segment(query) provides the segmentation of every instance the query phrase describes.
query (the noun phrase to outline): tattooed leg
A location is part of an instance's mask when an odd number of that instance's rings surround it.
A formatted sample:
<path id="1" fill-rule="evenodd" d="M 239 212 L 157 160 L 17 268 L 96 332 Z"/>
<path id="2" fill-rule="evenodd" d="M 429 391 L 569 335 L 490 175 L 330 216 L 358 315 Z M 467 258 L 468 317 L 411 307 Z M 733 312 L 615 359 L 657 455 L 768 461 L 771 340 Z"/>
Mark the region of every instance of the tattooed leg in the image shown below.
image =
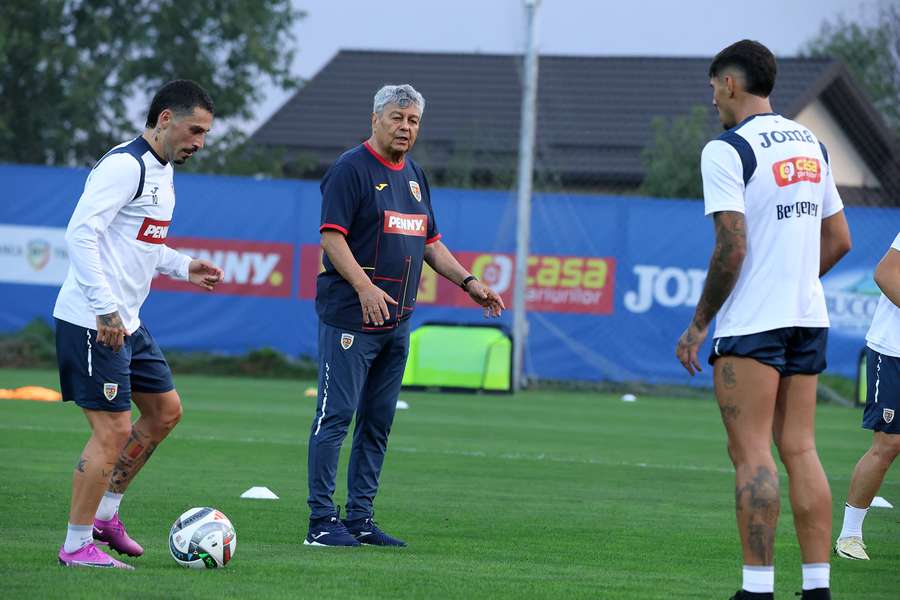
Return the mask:
<path id="1" fill-rule="evenodd" d="M 742 544 L 745 565 L 772 565 L 775 533 L 780 505 L 778 476 L 771 450 L 773 416 L 779 379 L 777 371 L 752 359 L 728 356 L 716 360 L 714 371 L 714 382 L 717 401 L 728 436 L 728 448 L 735 470 L 735 503 L 737 522 Z"/>
<path id="2" fill-rule="evenodd" d="M 149 435 L 142 426 L 140 419 L 133 426 L 130 434 L 115 463 L 111 476 L 108 480 L 109 491 L 117 493 L 124 493 L 130 483 L 152 454 L 156 447 L 157 443 L 153 442 Z"/>
<path id="3" fill-rule="evenodd" d="M 130 483 L 147 462 L 159 444 L 170 432 L 181 418 L 181 404 L 177 392 L 173 391 L 156 394 L 132 392 L 132 399 L 141 411 L 141 417 L 132 425 L 131 433 L 119 454 L 109 482 L 109 492 L 124 493 Z"/>
<path id="4" fill-rule="evenodd" d="M 828 482 L 816 450 L 814 430 L 817 376 L 813 375 L 796 375 L 782 379 L 780 383 L 773 430 L 775 440 L 781 459 L 787 470 L 793 518 L 804 564 L 828 562 L 831 550 L 832 498 Z"/>
<path id="5" fill-rule="evenodd" d="M 774 542 L 778 516 L 780 508 L 779 484 L 777 472 L 773 461 L 770 465 L 761 465 L 757 466 L 741 465 L 736 474 L 735 499 L 737 520 L 745 556 L 745 565 L 772 565 L 774 561 Z"/>
<path id="6" fill-rule="evenodd" d="M 130 426 L 130 412 L 112 413 L 84 410 L 92 429 L 92 434 L 75 466 L 73 477 L 69 522 L 76 525 L 91 525 L 101 498 L 107 488 L 119 450 Z"/>

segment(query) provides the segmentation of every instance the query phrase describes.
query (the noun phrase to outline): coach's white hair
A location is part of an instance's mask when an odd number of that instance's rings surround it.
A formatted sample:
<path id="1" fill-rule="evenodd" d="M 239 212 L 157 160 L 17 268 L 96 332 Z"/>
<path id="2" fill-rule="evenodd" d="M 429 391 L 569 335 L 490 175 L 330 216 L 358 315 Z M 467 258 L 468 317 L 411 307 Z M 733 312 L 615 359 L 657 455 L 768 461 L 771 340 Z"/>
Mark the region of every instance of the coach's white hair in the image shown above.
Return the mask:
<path id="1" fill-rule="evenodd" d="M 412 104 L 417 105 L 421 114 L 424 113 L 425 103 L 424 97 L 409 84 L 403 84 L 399 85 L 385 85 L 374 95 L 373 112 L 379 115 L 383 113 L 385 107 L 391 104 L 395 104 L 401 108 L 405 108 Z"/>

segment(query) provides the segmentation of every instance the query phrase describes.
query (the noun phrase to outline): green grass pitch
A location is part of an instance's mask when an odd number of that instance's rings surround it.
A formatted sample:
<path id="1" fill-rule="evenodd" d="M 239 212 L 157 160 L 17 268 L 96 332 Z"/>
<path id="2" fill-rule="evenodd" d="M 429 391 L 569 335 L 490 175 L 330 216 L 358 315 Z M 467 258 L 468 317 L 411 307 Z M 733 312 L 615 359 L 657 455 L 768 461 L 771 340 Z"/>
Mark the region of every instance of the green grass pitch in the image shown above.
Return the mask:
<path id="1" fill-rule="evenodd" d="M 132 573 L 58 568 L 55 554 L 65 535 L 72 469 L 87 435 L 87 423 L 75 405 L 0 400 L 0 569 L 3 597 L 17 598 L 479 598 L 726 599 L 740 586 L 740 554 L 733 514 L 733 476 L 716 407 L 711 400 L 642 397 L 634 404 L 603 394 L 535 391 L 513 396 L 402 393 L 412 408 L 397 413 L 378 498 L 376 519 L 386 530 L 410 542 L 408 549 L 322 549 L 302 546 L 306 528 L 306 441 L 314 408 L 300 382 L 183 376 L 176 378 L 185 406 L 184 420 L 158 451 L 125 496 L 121 514 L 132 535 L 146 547 L 145 557 L 127 560 L 138 568 Z M 835 599 L 896 599 L 900 580 L 900 517 L 897 510 L 873 509 L 864 525 L 872 562 L 832 561 L 832 585 Z M 168 554 L 165 540 L 172 521 L 187 508 L 204 504 L 222 509 L 236 525 L 238 543 L 234 560 L 223 570 L 198 572 L 179 568 Z M 818 446 L 832 485 L 836 532 L 853 465 L 868 445 L 869 434 L 859 428 L 859 411 L 822 405 L 818 419 Z M 800 587 L 800 560 L 782 474 L 783 501 L 776 546 L 776 597 L 791 598 Z M 31 384 L 58 386 L 54 372 L 0 370 L 0 388 Z M 900 467 L 895 466 L 879 494 L 900 505 Z M 282 498 L 276 501 L 238 499 L 252 485 L 266 485 Z M 345 501 L 346 444 L 335 499 Z"/>

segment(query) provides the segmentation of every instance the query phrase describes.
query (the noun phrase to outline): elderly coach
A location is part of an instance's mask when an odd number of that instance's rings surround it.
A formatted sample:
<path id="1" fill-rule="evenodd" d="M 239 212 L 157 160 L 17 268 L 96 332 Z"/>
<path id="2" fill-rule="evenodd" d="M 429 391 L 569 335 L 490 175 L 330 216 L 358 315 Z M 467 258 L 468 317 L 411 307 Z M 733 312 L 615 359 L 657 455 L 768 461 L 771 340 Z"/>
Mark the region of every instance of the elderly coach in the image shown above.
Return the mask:
<path id="1" fill-rule="evenodd" d="M 318 338 L 319 377 L 317 409 L 311 428 L 308 452 L 308 474 L 310 517 L 309 530 L 304 544 L 314 546 L 357 546 L 361 544 L 404 546 L 404 542 L 381 531 L 372 520 L 373 505 L 408 353 L 411 315 L 414 309 L 423 260 L 442 276 L 460 286 L 489 316 L 498 317 L 505 307 L 499 295 L 466 271 L 440 240 L 425 173 L 406 155 L 415 145 L 425 104 L 424 98 L 411 85 L 386 85 L 376 92 L 371 120 L 372 134 L 366 142 L 344 153 L 327 172 L 322 182 L 321 243 L 324 250 L 324 271 L 317 278 L 316 308 L 320 319 Z M 356 422 L 348 470 L 347 518 L 342 520 L 332 501 L 340 448 L 355 412 Z"/>

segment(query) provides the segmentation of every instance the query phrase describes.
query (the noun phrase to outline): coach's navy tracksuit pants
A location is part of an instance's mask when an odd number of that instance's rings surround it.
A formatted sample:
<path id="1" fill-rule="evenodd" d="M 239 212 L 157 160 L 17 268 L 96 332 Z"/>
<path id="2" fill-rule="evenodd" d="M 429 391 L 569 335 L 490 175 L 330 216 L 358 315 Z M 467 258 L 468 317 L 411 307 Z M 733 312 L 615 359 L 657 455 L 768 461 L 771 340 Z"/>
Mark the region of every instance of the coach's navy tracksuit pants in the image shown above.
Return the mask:
<path id="1" fill-rule="evenodd" d="M 409 348 L 410 323 L 407 318 L 397 328 L 381 333 L 362 333 L 339 329 L 320 321 L 318 345 L 319 369 L 317 411 L 312 423 L 308 453 L 308 475 L 310 519 L 318 519 L 336 514 L 333 499 L 340 448 L 355 412 L 356 422 L 348 470 L 348 484 L 347 519 L 369 518 L 373 513 L 373 501 L 376 494 Z"/>

